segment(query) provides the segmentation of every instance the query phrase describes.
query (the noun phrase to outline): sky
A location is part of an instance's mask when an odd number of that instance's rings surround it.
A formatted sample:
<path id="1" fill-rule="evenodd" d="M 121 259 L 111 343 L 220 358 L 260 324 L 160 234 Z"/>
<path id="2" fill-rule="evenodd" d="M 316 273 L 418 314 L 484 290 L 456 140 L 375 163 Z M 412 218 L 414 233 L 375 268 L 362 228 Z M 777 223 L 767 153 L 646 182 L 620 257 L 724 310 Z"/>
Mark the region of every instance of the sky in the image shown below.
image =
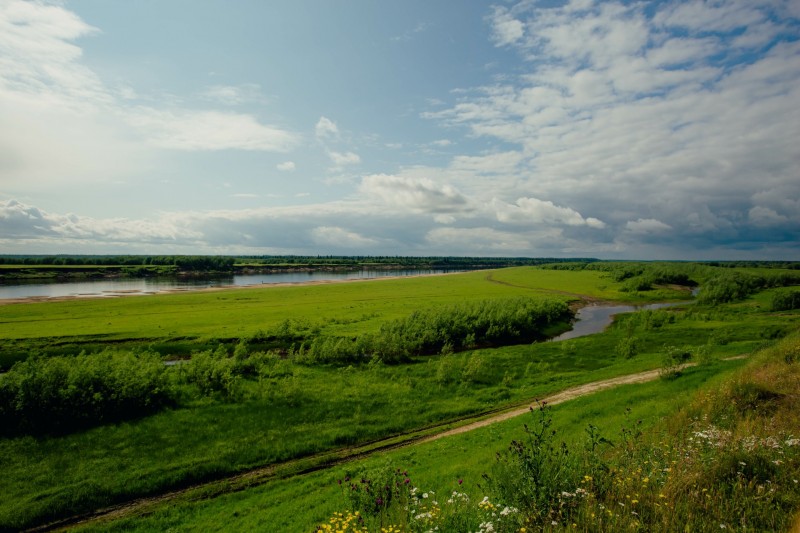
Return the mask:
<path id="1" fill-rule="evenodd" d="M 102 0 L 46 1 L 0 0 L 0 254 L 119 254 L 354 255 L 584 257 L 657 260 L 800 260 L 800 0 L 623 1 L 279 0 Z"/>

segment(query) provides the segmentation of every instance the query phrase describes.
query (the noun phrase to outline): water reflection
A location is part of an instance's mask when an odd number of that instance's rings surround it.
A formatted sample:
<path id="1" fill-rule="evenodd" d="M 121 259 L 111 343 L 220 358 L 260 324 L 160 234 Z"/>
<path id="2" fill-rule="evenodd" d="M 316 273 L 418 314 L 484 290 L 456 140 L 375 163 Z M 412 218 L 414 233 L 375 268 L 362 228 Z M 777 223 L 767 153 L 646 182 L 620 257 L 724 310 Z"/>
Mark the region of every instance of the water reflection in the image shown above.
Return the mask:
<path id="1" fill-rule="evenodd" d="M 680 305 L 684 305 L 689 302 L 674 302 L 670 303 L 658 303 L 638 306 L 626 305 L 615 305 L 593 304 L 588 305 L 578 310 L 575 321 L 571 330 L 551 339 L 553 341 L 561 341 L 593 334 L 601 332 L 612 323 L 614 315 L 642 310 L 651 310 Z"/>
<path id="2" fill-rule="evenodd" d="M 426 269 L 396 269 L 394 270 L 363 270 L 332 272 L 328 271 L 290 272 L 225 276 L 209 278 L 160 278 L 138 279 L 94 280 L 63 282 L 22 282 L 11 285 L 0 285 L 0 299 L 75 297 L 112 297 L 124 295 L 145 295 L 168 291 L 194 290 L 206 288 L 230 286 L 250 286 L 281 283 L 296 283 L 314 281 L 329 281 L 355 279 L 368 279 L 395 276 L 407 276 L 439 274 L 464 270 Z"/>

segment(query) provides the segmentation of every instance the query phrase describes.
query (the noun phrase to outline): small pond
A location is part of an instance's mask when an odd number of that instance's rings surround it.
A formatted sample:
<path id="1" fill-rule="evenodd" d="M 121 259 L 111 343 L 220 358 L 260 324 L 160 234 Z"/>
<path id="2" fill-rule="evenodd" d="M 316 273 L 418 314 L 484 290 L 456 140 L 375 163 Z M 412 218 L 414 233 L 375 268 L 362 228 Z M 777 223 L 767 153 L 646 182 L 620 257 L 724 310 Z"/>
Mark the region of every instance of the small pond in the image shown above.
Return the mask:
<path id="1" fill-rule="evenodd" d="M 687 304 L 688 302 L 657 303 L 637 306 L 627 305 L 590 304 L 578 310 L 573 327 L 571 330 L 551 339 L 551 341 L 558 341 L 571 339 L 602 332 L 612 323 L 614 315 L 642 310 L 651 310 Z"/>

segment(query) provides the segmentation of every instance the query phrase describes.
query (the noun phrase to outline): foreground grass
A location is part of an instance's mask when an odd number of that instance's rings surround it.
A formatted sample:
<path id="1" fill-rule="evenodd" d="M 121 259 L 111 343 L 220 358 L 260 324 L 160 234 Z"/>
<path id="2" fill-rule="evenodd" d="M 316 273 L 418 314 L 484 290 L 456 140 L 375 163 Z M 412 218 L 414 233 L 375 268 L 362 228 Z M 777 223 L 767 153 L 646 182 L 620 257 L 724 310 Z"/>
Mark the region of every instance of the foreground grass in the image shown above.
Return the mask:
<path id="1" fill-rule="evenodd" d="M 260 487 L 208 500 L 191 501 L 202 497 L 202 493 L 191 494 L 184 499 L 145 509 L 145 515 L 85 527 L 90 531 L 143 531 L 179 529 L 189 531 L 262 530 L 295 532 L 312 531 L 335 513 L 347 511 L 350 503 L 338 481 L 387 466 L 400 468 L 408 472 L 415 485 L 422 491 L 437 495 L 442 504 L 454 490 L 467 494 L 475 505 L 485 496 L 483 473 L 489 472 L 498 452 L 504 450 L 508 443 L 523 436 L 522 423 L 532 423 L 526 416 L 462 434 L 400 450 L 378 454 L 368 459 L 286 480 L 277 480 Z M 603 428 L 611 439 L 617 440 L 620 428 L 641 419 L 641 429 L 655 427 L 674 411 L 689 405 L 696 390 L 705 385 L 719 383 L 721 378 L 742 365 L 743 361 L 726 361 L 688 371 L 680 379 L 625 386 L 601 392 L 553 407 L 552 414 L 559 440 L 579 446 L 585 442 L 585 429 L 589 423 Z"/>
<path id="2" fill-rule="evenodd" d="M 572 483 L 571 489 L 557 492 L 546 508 L 511 511 L 505 523 L 500 511 L 506 505 L 492 494 L 488 502 L 482 498 L 492 491 L 483 474 L 498 477 L 496 452 L 503 452 L 508 442 L 527 439 L 520 420 L 511 420 L 464 434 L 409 448 L 377 455 L 366 460 L 208 500 L 197 494 L 148 508 L 144 515 L 88 526 L 82 530 L 139 531 L 179 529 L 210 531 L 239 530 L 314 531 L 318 525 L 341 521 L 336 513 L 352 511 L 353 500 L 338 481 L 396 467 L 407 473 L 420 490 L 409 501 L 413 509 L 432 511 L 432 518 L 408 518 L 408 523 L 398 522 L 398 511 L 372 516 L 361 510 L 366 531 L 375 531 L 392 523 L 401 525 L 396 531 L 422 531 L 436 524 L 472 524 L 486 531 L 490 520 L 499 531 L 583 531 L 776 531 L 787 530 L 800 504 L 800 441 L 796 432 L 800 422 L 800 338 L 797 334 L 759 352 L 749 361 L 722 361 L 686 370 L 679 378 L 621 387 L 558 405 L 548 411 L 558 441 L 579 453 L 580 461 L 563 460 L 569 470 L 561 473 Z M 612 443 L 592 450 L 585 428 L 592 426 Z M 535 427 L 535 416 L 526 422 Z"/>
<path id="3" fill-rule="evenodd" d="M 593 380 L 631 372 L 658 365 L 656 356 L 618 361 L 613 356 L 597 357 L 581 354 L 582 343 L 575 341 L 569 351 L 554 343 L 522 346 L 429 358 L 414 364 L 399 366 L 328 368 L 287 365 L 284 376 L 248 384 L 250 398 L 234 403 L 206 399 L 194 400 L 181 409 L 170 410 L 136 421 L 105 426 L 57 438 L 20 437 L 0 440 L 0 492 L 13 496 L 0 502 L 0 525 L 19 527 L 75 512 L 96 508 L 139 495 L 146 495 L 262 465 L 338 448 L 489 410 Z M 460 377 L 471 356 L 486 360 L 478 380 L 464 382 Z"/>

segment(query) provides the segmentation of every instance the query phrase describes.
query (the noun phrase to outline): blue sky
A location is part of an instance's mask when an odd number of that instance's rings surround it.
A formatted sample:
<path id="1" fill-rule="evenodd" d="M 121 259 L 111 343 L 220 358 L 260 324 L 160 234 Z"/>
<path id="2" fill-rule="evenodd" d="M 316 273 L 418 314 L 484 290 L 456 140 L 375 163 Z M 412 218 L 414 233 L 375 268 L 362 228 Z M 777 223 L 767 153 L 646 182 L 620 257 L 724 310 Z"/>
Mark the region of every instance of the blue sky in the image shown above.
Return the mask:
<path id="1" fill-rule="evenodd" d="M 83 0 L 56 2 L 0 1 L 0 253 L 160 253 L 559 256 L 641 259 L 800 259 L 800 1 L 621 2 L 339 1 L 153 1 Z"/>

